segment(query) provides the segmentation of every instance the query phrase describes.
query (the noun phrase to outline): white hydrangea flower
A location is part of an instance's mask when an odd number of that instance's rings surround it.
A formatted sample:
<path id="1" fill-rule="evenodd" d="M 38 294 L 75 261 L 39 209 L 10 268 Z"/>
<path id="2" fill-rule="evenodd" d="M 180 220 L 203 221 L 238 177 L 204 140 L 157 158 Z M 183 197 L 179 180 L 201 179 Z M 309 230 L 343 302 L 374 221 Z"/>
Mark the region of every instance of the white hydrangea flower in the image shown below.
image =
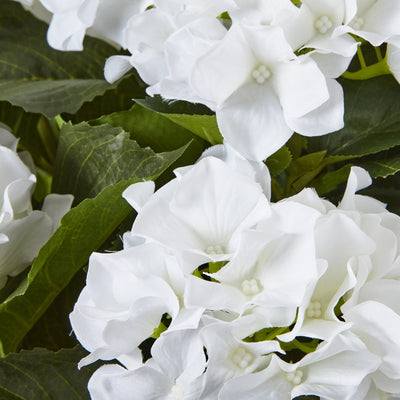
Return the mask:
<path id="1" fill-rule="evenodd" d="M 313 395 L 320 396 L 321 400 L 348 400 L 357 390 L 359 385 L 368 374 L 376 370 L 379 363 L 378 358 L 368 351 L 365 345 L 354 335 L 348 333 L 337 335 L 332 341 L 323 343 L 318 347 L 316 351 L 307 355 L 295 364 L 288 364 L 273 354 L 270 365 L 266 368 L 259 372 L 238 377 L 231 380 L 223 387 L 218 398 L 222 400 L 234 399 L 243 400 L 250 398 L 255 400 L 274 399 L 290 400 L 300 395 Z"/>
<path id="2" fill-rule="evenodd" d="M 183 273 L 176 259 L 156 243 L 145 243 L 116 253 L 106 254 L 94 253 L 90 259 L 86 286 L 82 292 L 70 316 L 71 324 L 78 339 L 91 354 L 79 365 L 85 365 L 100 359 L 112 359 L 116 358 L 126 366 L 136 362 L 138 351 L 137 347 L 159 327 L 163 314 L 168 314 L 172 320 L 170 330 L 197 327 L 203 308 L 185 309 L 182 299 L 185 285 Z"/>
<path id="3" fill-rule="evenodd" d="M 184 301 L 189 305 L 202 305 L 211 310 L 223 310 L 240 315 L 251 312 L 263 314 L 264 327 L 289 326 L 296 318 L 297 310 L 309 290 L 310 285 L 318 279 L 317 263 L 315 258 L 314 235 L 314 224 L 318 214 L 312 209 L 295 203 L 287 202 L 273 205 L 271 217 L 263 221 L 262 226 L 242 233 L 239 248 L 231 260 L 217 272 L 209 275 L 214 281 L 207 281 L 193 276 L 189 278 Z"/>
<path id="4" fill-rule="evenodd" d="M 129 18 L 133 15 L 142 11 L 148 6 L 152 4 L 152 0 L 118 0 L 117 3 L 112 0 L 71 0 L 67 2 L 60 0 L 40 0 L 44 7 L 53 14 L 50 24 L 47 36 L 48 41 L 51 46 L 56 49 L 66 51 L 79 50 L 83 50 L 83 40 L 87 29 L 91 28 L 94 35 L 102 37 L 112 41 L 121 46 L 125 46 L 123 36 L 123 32 Z"/>
<path id="5" fill-rule="evenodd" d="M 0 288 L 4 286 L 7 280 L 7 276 L 16 276 L 26 268 L 33 260 L 40 249 L 59 226 L 61 218 L 71 207 L 72 195 L 49 195 L 45 200 L 42 211 L 32 210 L 31 198 L 36 182 L 36 177 L 23 162 L 16 153 L 17 139 L 6 129 L 0 126 L 0 169 L 2 173 L 0 179 Z"/>
<path id="6" fill-rule="evenodd" d="M 324 76 L 314 61 L 308 55 L 296 57 L 286 39 L 282 28 L 275 26 L 253 26 L 233 22 L 232 26 L 222 40 L 210 51 L 198 60 L 192 74 L 190 83 L 195 92 L 209 104 L 214 103 L 219 127 L 227 142 L 249 159 L 262 160 L 276 151 L 289 139 L 295 129 L 300 134 L 311 135 L 320 135 L 340 129 L 343 125 L 343 95 L 341 87 L 337 82 Z"/>
<path id="7" fill-rule="evenodd" d="M 400 5 L 398 1 L 394 0 L 346 0 L 346 24 L 338 28 L 336 32 L 350 32 L 368 41 L 374 46 L 380 46 L 383 42 L 394 43 L 400 46 L 399 34 L 400 36 Z"/>
<path id="8" fill-rule="evenodd" d="M 387 64 L 391 72 L 396 80 L 400 83 L 400 47 L 396 46 L 392 44 L 388 44 L 387 49 Z"/>
<path id="9" fill-rule="evenodd" d="M 160 243 L 173 249 L 180 254 L 182 258 L 188 261 L 186 272 L 190 273 L 204 262 L 229 260 L 236 250 L 241 232 L 246 229 L 254 226 L 257 222 L 270 215 L 270 208 L 261 186 L 246 174 L 234 170 L 221 160 L 214 157 L 205 157 L 190 169 L 178 170 L 178 177 L 171 181 L 152 196 L 142 208 L 132 227 L 132 234 L 136 236 L 142 236 Z M 133 204 L 127 191 L 124 196 Z"/>
<path id="10" fill-rule="evenodd" d="M 156 341 L 151 349 L 152 358 L 147 361 L 144 365 L 132 370 L 128 370 L 118 365 L 107 365 L 100 368 L 94 373 L 89 382 L 88 387 L 92 400 L 122 400 L 126 399 L 147 400 L 152 400 L 156 398 L 176 400 L 198 400 L 202 390 L 204 378 L 203 374 L 206 367 L 206 358 L 203 348 L 203 344 L 198 331 L 194 330 L 164 333 Z"/>
<path id="11" fill-rule="evenodd" d="M 102 367 L 92 378 L 89 389 L 96 399 L 123 398 L 138 387 L 138 398 L 209 399 L 286 399 L 311 394 L 327 400 L 372 400 L 375 394 L 390 399 L 400 392 L 399 331 L 400 313 L 398 290 L 400 273 L 400 218 L 387 211 L 380 201 L 355 193 L 372 182 L 366 170 L 353 166 L 341 203 L 337 206 L 319 197 L 312 188 L 274 204 L 269 202 L 261 184 L 262 167 L 256 163 L 249 163 L 229 147 L 218 146 L 207 151 L 195 165 L 176 169 L 176 178 L 154 193 L 154 184 L 150 182 L 137 183 L 126 190 L 124 196 L 139 213 L 131 231 L 124 235 L 125 250 L 112 254 L 97 254 L 91 257 L 87 283 L 71 315 L 71 322 L 79 340 L 91 353 L 80 365 L 100 359 L 117 359 L 126 369 L 115 365 Z M 143 364 L 137 346 L 152 334 L 166 313 L 171 317 L 166 330 L 155 342 L 151 359 Z M 190 335 L 196 343 L 192 358 L 187 350 L 191 345 Z M 292 347 L 302 351 L 299 358 L 292 359 Z M 169 356 L 178 359 L 168 368 Z"/>

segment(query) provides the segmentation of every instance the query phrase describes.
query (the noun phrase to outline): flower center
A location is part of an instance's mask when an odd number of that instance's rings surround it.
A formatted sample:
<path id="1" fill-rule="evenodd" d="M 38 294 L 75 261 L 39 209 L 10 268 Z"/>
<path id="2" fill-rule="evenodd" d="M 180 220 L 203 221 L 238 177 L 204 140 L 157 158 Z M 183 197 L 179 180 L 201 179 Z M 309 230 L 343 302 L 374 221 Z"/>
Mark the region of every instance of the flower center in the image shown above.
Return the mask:
<path id="1" fill-rule="evenodd" d="M 355 30 L 360 30 L 364 26 L 364 22 L 363 18 L 355 16 L 349 24 L 349 26 L 353 28 Z"/>
<path id="2" fill-rule="evenodd" d="M 262 64 L 255 68 L 254 68 L 251 75 L 252 77 L 256 83 L 261 85 L 267 81 L 271 76 L 272 74 L 269 68 Z"/>
<path id="3" fill-rule="evenodd" d="M 295 385 L 299 385 L 302 381 L 303 375 L 303 371 L 299 370 L 295 370 L 297 371 L 290 372 L 285 374 L 286 380 L 290 382 L 291 384 Z"/>
<path id="4" fill-rule="evenodd" d="M 333 25 L 333 24 L 329 17 L 325 15 L 320 17 L 315 21 L 315 28 L 320 34 L 324 34 L 328 32 L 329 30 Z"/>
<path id="5" fill-rule="evenodd" d="M 258 279 L 253 278 L 251 279 L 247 279 L 241 282 L 241 292 L 248 296 L 255 295 L 261 292 L 262 290 L 262 286 Z"/>
<path id="6" fill-rule="evenodd" d="M 172 399 L 177 400 L 182 400 L 184 397 L 184 389 L 181 384 L 176 383 L 172 386 L 171 391 Z"/>
<path id="7" fill-rule="evenodd" d="M 322 313 L 321 308 L 321 303 L 318 301 L 311 301 L 306 311 L 306 316 L 310 318 L 317 318 L 321 317 Z"/>
<path id="8" fill-rule="evenodd" d="M 224 246 L 218 245 L 211 245 L 207 247 L 205 251 L 206 253 L 211 255 L 220 254 L 225 254 L 226 252 L 226 250 Z"/>
<path id="9" fill-rule="evenodd" d="M 237 348 L 236 348 L 232 355 L 231 359 L 234 364 L 238 367 L 242 369 L 245 369 L 249 367 L 253 362 L 255 358 L 254 354 L 247 350 L 247 349 L 243 347 L 239 347 Z"/>

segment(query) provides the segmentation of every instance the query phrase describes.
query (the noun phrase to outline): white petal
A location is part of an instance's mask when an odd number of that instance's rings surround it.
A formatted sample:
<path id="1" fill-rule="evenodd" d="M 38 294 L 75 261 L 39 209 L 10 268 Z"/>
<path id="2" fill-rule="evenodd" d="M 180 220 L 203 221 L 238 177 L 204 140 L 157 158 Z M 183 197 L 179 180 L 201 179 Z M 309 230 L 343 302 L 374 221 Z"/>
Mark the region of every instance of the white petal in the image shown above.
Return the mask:
<path id="1" fill-rule="evenodd" d="M 260 85 L 254 82 L 250 82 L 241 87 L 226 100 L 216 112 L 218 124 L 222 134 L 229 144 L 245 157 L 251 160 L 260 161 L 265 159 L 283 146 L 293 133 L 293 129 L 289 128 L 284 119 L 281 105 L 278 98 L 271 85 L 267 83 Z"/>
<path id="2" fill-rule="evenodd" d="M 52 193 L 46 196 L 43 203 L 42 210 L 44 212 L 50 217 L 53 222 L 53 232 L 60 226 L 62 217 L 70 210 L 73 200 L 73 195 L 61 195 Z"/>
<path id="3" fill-rule="evenodd" d="M 355 202 L 355 193 L 371 185 L 372 179 L 367 171 L 360 167 L 352 166 L 348 179 L 346 189 L 343 197 L 340 203 L 339 208 L 345 210 L 352 210 L 356 209 Z"/>
<path id="4" fill-rule="evenodd" d="M 191 76 L 190 83 L 199 96 L 207 100 L 215 101 L 218 105 L 221 103 L 250 78 L 250 74 L 257 61 L 254 55 L 245 39 L 239 26 L 233 25 L 221 42 L 197 61 L 196 66 Z"/>
<path id="5" fill-rule="evenodd" d="M 104 75 L 106 80 L 110 83 L 114 83 L 119 79 L 133 67 L 130 62 L 131 56 L 123 56 L 115 55 L 117 56 L 112 56 L 107 59 L 105 63 L 104 70 Z"/>
<path id="6" fill-rule="evenodd" d="M 314 61 L 308 57 L 297 60 L 300 62 L 295 62 L 282 64 L 273 71 L 273 84 L 282 106 L 285 117 L 292 118 L 297 118 L 306 114 L 314 110 L 328 100 L 329 96 L 326 80 Z"/>
<path id="7" fill-rule="evenodd" d="M 1 123 L 0 124 L 0 146 L 4 146 L 16 152 L 18 141 L 18 139 L 12 134 L 7 126 Z"/>
<path id="8" fill-rule="evenodd" d="M 39 211 L 33 211 L 27 216 L 21 219 L 13 220 L 2 226 L 2 232 L 9 238 L 8 242 L 0 244 L 0 274 L 14 276 L 18 274 L 30 264 L 40 249 L 50 237 L 52 230 L 52 222 L 48 216 L 44 213 Z"/>
<path id="9" fill-rule="evenodd" d="M 153 181 L 147 181 L 145 182 L 141 182 L 134 184 L 130 186 L 124 191 L 122 195 L 135 210 L 139 213 L 144 206 L 153 194 L 154 193 L 155 185 Z"/>
<path id="10" fill-rule="evenodd" d="M 298 118 L 285 117 L 287 124 L 295 131 L 305 136 L 318 136 L 337 131 L 345 126 L 343 118 L 344 114 L 344 109 L 343 90 L 340 84 L 333 79 L 327 79 L 327 85 L 329 92 L 329 99 L 319 107 L 307 114 Z"/>
<path id="11" fill-rule="evenodd" d="M 400 366 L 398 361 L 400 356 L 400 339 L 398 334 L 400 327 L 400 316 L 388 307 L 381 303 L 373 301 L 367 301 L 358 305 L 347 311 L 344 315 L 345 320 L 353 323 L 352 329 L 366 344 L 370 351 L 380 356 L 382 360 L 380 371 L 388 377 L 392 379 L 400 379 Z"/>

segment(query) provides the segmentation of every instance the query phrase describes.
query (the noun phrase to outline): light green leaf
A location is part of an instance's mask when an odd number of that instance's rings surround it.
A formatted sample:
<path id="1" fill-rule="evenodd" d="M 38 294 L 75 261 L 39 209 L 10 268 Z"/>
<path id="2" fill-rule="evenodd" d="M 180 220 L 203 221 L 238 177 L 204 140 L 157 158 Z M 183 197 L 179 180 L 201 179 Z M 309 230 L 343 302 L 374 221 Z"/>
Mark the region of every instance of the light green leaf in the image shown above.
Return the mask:
<path id="1" fill-rule="evenodd" d="M 141 148 L 135 141 L 131 140 L 129 134 L 119 127 L 114 128 L 107 125 L 102 125 L 93 127 L 85 123 L 75 125 L 65 124 L 61 129 L 53 182 L 53 192 L 62 193 L 72 193 L 75 197 L 75 204 L 88 197 L 93 198 L 105 187 L 120 181 L 133 178 L 151 180 L 155 178 L 178 158 L 182 155 L 185 149 L 178 150 L 167 153 L 156 154 L 149 148 Z"/>
<path id="2" fill-rule="evenodd" d="M 290 164 L 292 160 L 292 154 L 286 146 L 284 146 L 272 155 L 266 160 L 266 164 L 270 172 L 271 176 L 276 176 L 287 168 Z"/>
<path id="3" fill-rule="evenodd" d="M 351 164 L 348 164 L 336 170 L 327 172 L 319 177 L 319 178 L 313 181 L 312 185 L 317 191 L 320 196 L 322 196 L 334 190 L 341 184 L 347 181 L 350 172 Z"/>
<path id="4" fill-rule="evenodd" d="M 383 76 L 363 81 L 340 80 L 344 90 L 345 102 L 345 124 L 342 130 L 321 137 L 309 138 L 309 150 L 313 152 L 326 150 L 328 155 L 349 155 L 358 157 L 376 153 L 400 145 L 400 136 L 399 132 L 400 120 L 400 87 L 392 76 Z"/>
<path id="5" fill-rule="evenodd" d="M 164 102 L 158 97 L 153 98 L 147 98 L 144 100 L 136 100 L 138 103 L 147 108 L 157 112 L 164 117 L 169 119 L 175 123 L 197 135 L 208 142 L 213 145 L 222 143 L 223 139 L 218 127 L 215 114 L 203 105 L 193 104 L 185 102 Z"/>
<path id="6" fill-rule="evenodd" d="M 285 191 L 287 195 L 291 195 L 298 192 L 306 186 L 311 180 L 315 178 L 324 166 L 323 161 L 326 155 L 326 151 L 321 151 L 319 152 L 311 153 L 298 158 L 291 163 L 288 172 Z"/>
<path id="7" fill-rule="evenodd" d="M 0 400 L 43 400 L 56 399 L 80 400 L 91 399 L 87 390 L 87 384 L 90 377 L 94 371 L 99 365 L 97 364 L 78 370 L 77 363 L 88 353 L 78 346 L 72 349 L 63 349 L 56 353 L 42 348 L 37 348 L 31 351 L 24 350 L 17 354 L 10 354 L 5 358 L 0 360 Z"/>
<path id="8" fill-rule="evenodd" d="M 46 35 L 48 25 L 40 21 L 23 9 L 21 5 L 13 1 L 3 0 L 0 4 L 0 100 L 5 100 L 15 105 L 22 107 L 27 111 L 44 114 L 48 117 L 52 117 L 63 112 L 75 113 L 84 102 L 92 100 L 95 96 L 103 94 L 107 90 L 117 86 L 108 84 L 103 77 L 104 62 L 106 58 L 116 53 L 116 49 L 97 39 L 87 38 L 84 44 L 85 50 L 81 52 L 62 52 L 51 49 L 47 44 Z"/>
<path id="9" fill-rule="evenodd" d="M 162 115 L 170 120 L 194 133 L 211 144 L 213 145 L 220 144 L 224 141 L 218 127 L 215 115 L 200 115 L 178 114 L 160 114 Z"/>

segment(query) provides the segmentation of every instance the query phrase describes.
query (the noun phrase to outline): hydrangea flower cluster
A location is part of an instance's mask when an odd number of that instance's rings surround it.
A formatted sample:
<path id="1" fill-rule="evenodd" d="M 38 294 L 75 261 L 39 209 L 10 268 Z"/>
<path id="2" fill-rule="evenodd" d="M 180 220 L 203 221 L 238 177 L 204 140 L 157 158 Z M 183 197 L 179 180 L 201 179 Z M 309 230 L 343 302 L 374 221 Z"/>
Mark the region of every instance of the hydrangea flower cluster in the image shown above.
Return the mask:
<path id="1" fill-rule="evenodd" d="M 0 129 L 0 169 L 1 173 L 0 180 L 0 289 L 5 285 L 8 276 L 16 276 L 26 268 L 33 260 L 40 249 L 58 227 L 62 216 L 70 209 L 73 199 L 72 195 L 65 195 L 51 194 L 46 197 L 43 204 L 42 211 L 32 210 L 31 198 L 36 182 L 36 177 L 25 163 L 21 159 L 16 151 L 18 141 L 3 125 Z"/>
<path id="2" fill-rule="evenodd" d="M 359 167 L 352 168 L 342 200 L 338 206 L 319 197 L 313 189 L 305 189 L 295 196 L 274 203 L 269 200 L 269 174 L 264 164 L 245 160 L 229 147 L 217 146 L 208 150 L 195 165 L 174 170 L 177 177 L 155 192 L 153 182 L 135 183 L 124 192 L 124 198 L 139 212 L 132 229 L 123 236 L 124 249 L 114 253 L 94 253 L 90 259 L 87 282 L 70 317 L 75 334 L 90 354 L 81 361 L 81 366 L 100 360 L 117 360 L 119 364 L 107 364 L 97 369 L 88 384 L 92 399 L 194 399 L 220 400 L 237 399 L 291 399 L 305 394 L 333 400 L 390 399 L 400 398 L 400 354 L 399 261 L 400 217 L 389 212 L 381 202 L 355 193 L 372 183 L 368 173 Z M 156 338 L 151 350 L 151 358 L 143 361 L 139 346 L 150 337 Z"/>
<path id="3" fill-rule="evenodd" d="M 400 3 L 396 0 L 304 0 L 300 2 L 287 0 L 173 0 L 169 1 L 151 0 L 77 0 L 65 2 L 58 0 L 40 0 L 41 4 L 53 14 L 48 33 L 48 42 L 59 50 L 81 50 L 83 37 L 88 32 L 112 41 L 130 52 L 131 56 L 114 56 L 108 59 L 105 66 L 105 78 L 112 83 L 134 67 L 149 86 L 147 91 L 150 95 L 159 94 L 165 99 L 178 99 L 203 104 L 215 111 L 221 133 L 227 142 L 248 159 L 262 160 L 281 148 L 294 132 L 307 136 L 320 136 L 343 128 L 343 91 L 336 79 L 345 72 L 361 41 L 368 41 L 374 46 L 390 43 L 388 62 L 397 77 L 399 66 L 397 53 L 400 45 Z M 33 0 L 18 0 L 26 4 L 34 4 Z"/>

